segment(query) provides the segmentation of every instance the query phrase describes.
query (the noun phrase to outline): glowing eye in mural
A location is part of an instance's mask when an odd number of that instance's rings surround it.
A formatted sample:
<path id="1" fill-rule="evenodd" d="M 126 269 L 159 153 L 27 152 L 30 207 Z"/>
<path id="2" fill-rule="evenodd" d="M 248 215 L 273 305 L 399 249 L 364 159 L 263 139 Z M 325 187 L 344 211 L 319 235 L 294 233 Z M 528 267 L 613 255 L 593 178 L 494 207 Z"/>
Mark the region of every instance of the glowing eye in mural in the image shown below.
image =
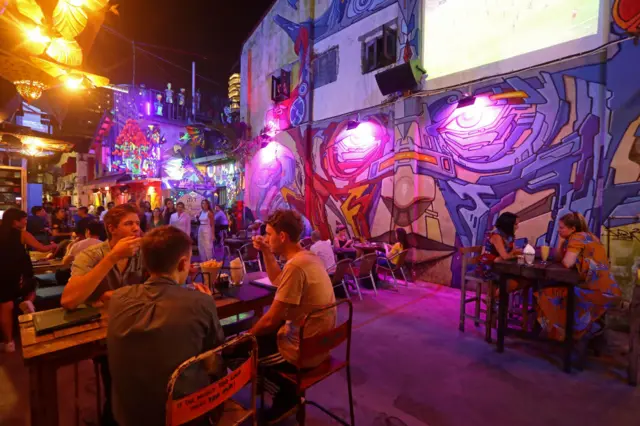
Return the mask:
<path id="1" fill-rule="evenodd" d="M 373 121 L 363 121 L 355 127 L 349 128 L 346 124 L 342 130 L 337 130 L 337 135 L 334 141 L 328 141 L 326 148 L 326 165 L 328 172 L 337 177 L 345 178 L 349 178 L 362 172 L 370 165 L 372 160 L 380 154 L 381 148 L 388 139 L 385 128 Z"/>
<path id="2" fill-rule="evenodd" d="M 464 132 L 471 132 L 492 127 L 494 126 L 501 114 L 503 108 L 499 106 L 493 106 L 488 98 L 479 96 L 474 104 L 461 108 L 456 109 L 439 131 Z"/>
<path id="3" fill-rule="evenodd" d="M 374 150 L 378 147 L 379 141 L 376 125 L 370 122 L 363 122 L 353 129 L 345 129 L 336 140 L 338 161 L 355 161 L 364 159 Z"/>

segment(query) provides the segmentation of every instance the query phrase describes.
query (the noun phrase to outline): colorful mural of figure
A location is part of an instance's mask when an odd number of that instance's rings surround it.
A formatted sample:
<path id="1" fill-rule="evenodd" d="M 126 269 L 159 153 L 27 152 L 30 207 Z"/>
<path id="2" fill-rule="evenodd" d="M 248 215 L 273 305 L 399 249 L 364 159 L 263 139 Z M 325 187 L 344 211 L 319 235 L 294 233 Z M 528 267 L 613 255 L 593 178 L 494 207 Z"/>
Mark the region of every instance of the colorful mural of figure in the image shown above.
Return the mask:
<path id="1" fill-rule="evenodd" d="M 308 215 L 314 227 L 330 234 L 338 222 L 347 225 L 353 236 L 386 241 L 395 227 L 405 228 L 416 251 L 413 260 L 418 263 L 418 277 L 428 281 L 456 285 L 459 266 L 456 248 L 479 245 L 501 211 L 518 213 L 521 221 L 517 237 L 554 245 L 558 242 L 556 219 L 571 210 L 585 214 L 592 230 L 597 232 L 610 216 L 634 217 L 640 210 L 640 83 L 635 75 L 640 67 L 640 54 L 629 40 L 609 50 L 607 58 L 595 57 L 492 81 L 471 90 L 475 103 L 461 108 L 458 101 L 468 94 L 455 90 L 426 97 L 406 99 L 394 107 L 383 107 L 359 115 L 355 113 L 309 126 L 289 128 L 273 138 L 289 147 L 282 161 L 260 173 L 258 163 L 248 165 L 255 177 L 250 181 L 248 206 L 266 212 L 277 206 L 290 206 Z M 637 29 L 640 13 L 624 0 L 615 0 L 613 14 L 612 37 L 624 37 L 629 30 Z M 640 254 L 633 239 L 612 259 L 615 276 L 630 276 Z M 631 219 L 617 222 L 612 234 L 633 226 Z M 349 13 L 350 2 L 342 13 Z M 353 127 L 356 117 L 361 125 Z M 422 261 L 430 267 L 419 268 Z"/>
<path id="2" fill-rule="evenodd" d="M 251 172 L 247 179 L 251 189 L 247 192 L 249 196 L 247 202 L 252 208 L 256 217 L 264 220 L 273 210 L 290 208 L 292 207 L 286 199 L 286 194 L 293 194 L 300 195 L 304 193 L 300 180 L 296 178 L 297 161 L 291 149 L 283 144 L 272 140 L 264 148 L 260 149 L 252 159 L 249 167 Z"/>

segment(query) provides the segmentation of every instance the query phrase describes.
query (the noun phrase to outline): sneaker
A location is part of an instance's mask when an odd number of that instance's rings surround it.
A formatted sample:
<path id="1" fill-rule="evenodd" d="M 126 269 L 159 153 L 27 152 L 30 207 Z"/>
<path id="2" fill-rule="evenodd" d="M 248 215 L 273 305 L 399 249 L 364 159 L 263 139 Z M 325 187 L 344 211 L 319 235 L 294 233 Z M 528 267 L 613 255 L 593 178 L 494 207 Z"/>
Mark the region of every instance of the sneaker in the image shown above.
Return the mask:
<path id="1" fill-rule="evenodd" d="M 23 314 L 30 314 L 35 312 L 36 310 L 34 304 L 29 300 L 25 300 L 19 304 L 19 307 Z"/>
<path id="2" fill-rule="evenodd" d="M 15 343 L 16 342 L 12 341 L 8 343 L 2 343 L 0 347 L 1 350 L 0 351 L 3 352 L 7 353 L 11 353 L 15 352 Z"/>

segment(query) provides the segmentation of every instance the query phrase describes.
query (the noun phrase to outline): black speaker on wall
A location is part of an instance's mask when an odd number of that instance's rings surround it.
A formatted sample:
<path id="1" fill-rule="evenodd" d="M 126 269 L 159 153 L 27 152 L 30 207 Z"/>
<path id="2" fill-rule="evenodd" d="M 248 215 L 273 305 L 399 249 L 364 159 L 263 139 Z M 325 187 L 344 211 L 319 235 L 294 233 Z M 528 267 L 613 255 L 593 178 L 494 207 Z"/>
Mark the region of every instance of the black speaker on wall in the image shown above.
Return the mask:
<path id="1" fill-rule="evenodd" d="M 375 76 L 378 86 L 382 94 L 386 96 L 392 93 L 416 89 L 421 79 L 425 72 L 418 64 L 419 60 L 413 60 L 409 62 L 401 64 L 379 73 Z"/>

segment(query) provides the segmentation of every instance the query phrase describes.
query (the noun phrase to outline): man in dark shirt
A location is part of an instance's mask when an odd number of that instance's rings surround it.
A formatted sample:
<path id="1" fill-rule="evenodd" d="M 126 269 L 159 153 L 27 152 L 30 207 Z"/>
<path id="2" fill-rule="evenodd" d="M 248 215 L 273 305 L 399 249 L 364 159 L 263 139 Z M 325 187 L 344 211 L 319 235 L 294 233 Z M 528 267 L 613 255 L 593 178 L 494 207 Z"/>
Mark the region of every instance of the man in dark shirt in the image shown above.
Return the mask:
<path id="1" fill-rule="evenodd" d="M 35 206 L 31 208 L 31 214 L 27 220 L 27 231 L 33 235 L 37 240 L 43 244 L 49 244 L 49 230 L 48 225 L 47 214 L 43 207 L 39 206 Z"/>
<path id="2" fill-rule="evenodd" d="M 124 287 L 115 291 L 109 305 L 109 321 L 107 335 L 108 360 L 113 382 L 113 406 L 115 418 L 120 426 L 163 425 L 165 420 L 166 389 L 171 375 L 180 364 L 188 359 L 220 345 L 225 339 L 218 319 L 214 300 L 208 288 L 198 285 L 195 291 L 182 286 L 189 274 L 191 258 L 191 238 L 177 228 L 165 226 L 150 231 L 143 239 L 141 247 L 143 262 L 150 275 L 149 280 L 143 284 Z M 208 385 L 211 381 L 210 374 L 219 377 L 225 372 L 220 362 L 211 362 L 207 370 L 201 365 L 185 371 L 177 383 L 174 399 L 185 396 Z"/>

